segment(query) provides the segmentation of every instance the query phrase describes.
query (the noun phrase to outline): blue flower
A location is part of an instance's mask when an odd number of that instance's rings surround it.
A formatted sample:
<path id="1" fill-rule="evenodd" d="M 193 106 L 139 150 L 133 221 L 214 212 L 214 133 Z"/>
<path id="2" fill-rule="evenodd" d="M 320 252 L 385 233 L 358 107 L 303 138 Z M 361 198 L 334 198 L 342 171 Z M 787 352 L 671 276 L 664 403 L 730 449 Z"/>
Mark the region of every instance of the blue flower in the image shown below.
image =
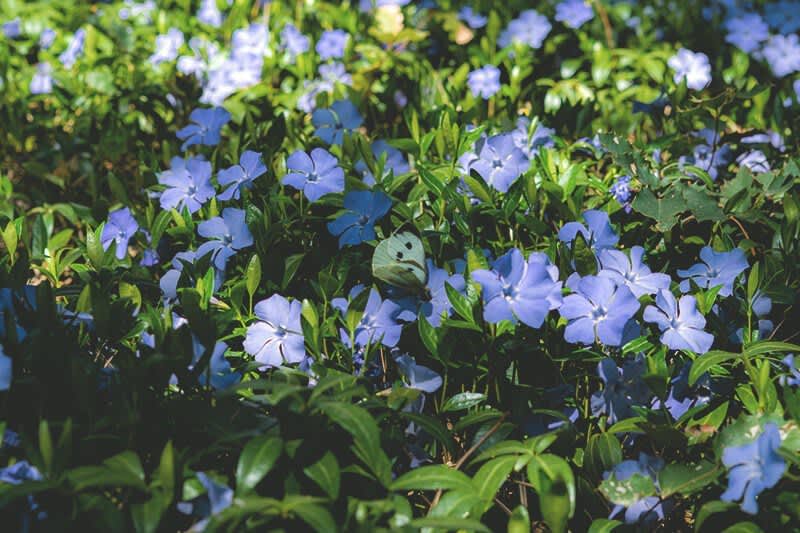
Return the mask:
<path id="1" fill-rule="evenodd" d="M 690 287 L 689 280 L 694 281 L 700 288 L 710 289 L 718 286 L 722 287 L 718 294 L 723 297 L 730 296 L 733 290 L 733 285 L 737 278 L 749 266 L 744 253 L 741 249 L 737 248 L 729 252 L 716 252 L 710 246 L 702 248 L 699 255 L 702 262 L 694 265 L 687 270 L 679 269 L 677 272 L 680 277 L 684 279 L 680 287 L 683 292 L 688 292 Z"/>
<path id="2" fill-rule="evenodd" d="M 473 169 L 492 187 L 502 193 L 506 193 L 514 182 L 529 168 L 530 162 L 523 152 L 515 145 L 513 137 L 508 133 L 493 136 L 477 143 L 477 159 L 473 159 L 469 164 L 469 169 Z"/>
<path id="3" fill-rule="evenodd" d="M 624 175 L 617 178 L 616 180 L 609 190 L 613 198 L 619 202 L 627 213 L 630 213 L 631 209 L 631 199 L 632 193 L 630 187 L 630 183 L 631 177 L 627 175 Z"/>
<path id="4" fill-rule="evenodd" d="M 198 378 L 199 383 L 204 386 L 208 384 L 213 388 L 217 390 L 222 390 L 227 388 L 240 381 L 242 375 L 232 371 L 231 365 L 225 357 L 225 353 L 228 349 L 228 345 L 223 342 L 219 341 L 215 343 L 212 354 L 208 362 L 208 366 L 203 371 Z M 188 370 L 193 370 L 195 365 L 199 362 L 206 350 L 206 348 L 195 335 L 192 335 L 193 351 L 193 358 Z"/>
<path id="5" fill-rule="evenodd" d="M 410 172 L 410 166 L 407 159 L 401 151 L 389 144 L 384 140 L 375 140 L 370 147 L 376 164 L 385 156 L 385 161 L 381 178 L 388 176 L 391 172 L 395 177 Z M 362 175 L 364 184 L 371 187 L 377 183 L 374 176 L 362 158 L 354 165 L 354 169 Z"/>
<path id="6" fill-rule="evenodd" d="M 786 465 L 785 460 L 777 453 L 781 443 L 781 436 L 778 427 L 772 423 L 764 424 L 763 431 L 757 439 L 750 443 L 740 446 L 728 446 L 723 450 L 722 461 L 729 470 L 729 484 L 727 489 L 719 498 L 724 501 L 735 501 L 742 500 L 741 508 L 744 512 L 754 515 L 758 513 L 757 496 L 765 490 L 774 487 L 780 480 L 783 475 Z"/>
<path id="7" fill-rule="evenodd" d="M 595 16 L 591 5 L 584 0 L 564 0 L 556 6 L 555 20 L 564 23 L 568 28 L 577 29 Z"/>
<path id="8" fill-rule="evenodd" d="M 341 62 L 331 62 L 319 65 L 318 69 L 320 80 L 319 79 L 318 91 L 333 91 L 337 83 L 347 86 L 352 85 L 352 76 L 346 72 L 346 68 Z"/>
<path id="9" fill-rule="evenodd" d="M 303 151 L 299 150 L 290 155 L 287 160 L 287 168 L 290 172 L 283 178 L 282 183 L 302 191 L 309 201 L 314 202 L 326 194 L 344 192 L 344 172 L 338 165 L 338 159 L 323 148 L 314 148 L 310 155 Z"/>
<path id="10" fill-rule="evenodd" d="M 198 225 L 198 232 L 201 236 L 211 240 L 204 243 L 197 249 L 197 256 L 202 257 L 211 252 L 214 266 L 220 270 L 225 270 L 227 260 L 239 250 L 253 245 L 253 237 L 245 221 L 245 210 L 233 208 L 225 208 L 222 213 L 222 217 L 215 217 Z"/>
<path id="11" fill-rule="evenodd" d="M 53 88 L 52 69 L 49 63 L 41 62 L 36 65 L 36 70 L 31 80 L 29 88 L 31 94 L 47 94 L 51 93 Z"/>
<path id="12" fill-rule="evenodd" d="M 711 68 L 708 57 L 703 53 L 696 53 L 684 48 L 680 48 L 677 53 L 668 60 L 667 64 L 674 72 L 673 80 L 677 85 L 685 79 L 688 88 L 695 90 L 701 90 L 711 82 Z"/>
<path id="13" fill-rule="evenodd" d="M 7 355 L 5 353 L 1 344 L 0 347 L 0 391 L 9 390 L 13 374 L 13 360 Z"/>
<path id="14" fill-rule="evenodd" d="M 779 381 L 782 386 L 800 386 L 800 368 L 797 368 L 794 354 L 788 354 L 782 361 L 787 368 L 789 373 L 788 375 L 782 375 L 779 379 Z"/>
<path id="15" fill-rule="evenodd" d="M 503 320 L 520 321 L 533 328 L 540 328 L 550 310 L 558 308 L 561 304 L 561 284 L 558 280 L 558 270 L 544 254 L 532 253 L 526 262 L 520 250 L 514 248 L 493 262 L 491 270 L 476 270 L 471 273 L 472 279 L 481 284 L 484 306 L 484 319 L 490 323 L 497 323 Z"/>
<path id="16" fill-rule="evenodd" d="M 598 374 L 604 384 L 603 390 L 598 391 L 591 396 L 590 407 L 593 416 L 606 415 L 609 423 L 613 423 L 635 416 L 632 406 L 645 406 L 651 403 L 651 393 L 642 379 L 647 370 L 647 362 L 641 354 L 635 358 L 624 361 L 622 368 L 618 368 L 613 359 L 609 358 L 601 360 L 598 364 Z"/>
<path id="17" fill-rule="evenodd" d="M 206 493 L 199 496 L 189 501 L 178 502 L 176 507 L 181 513 L 193 516 L 202 519 L 192 526 L 191 531 L 204 531 L 211 517 L 220 513 L 232 505 L 234 496 L 234 491 L 226 485 L 218 483 L 209 476 L 202 472 L 196 472 L 196 476 L 201 485 L 206 489 Z"/>
<path id="18" fill-rule="evenodd" d="M 658 291 L 655 298 L 656 306 L 649 305 L 645 310 L 643 317 L 645 321 L 656 324 L 662 333 L 660 340 L 669 348 L 675 350 L 690 350 L 700 354 L 707 353 L 714 341 L 714 336 L 704 331 L 706 320 L 696 307 L 697 301 L 693 296 L 683 295 L 678 302 L 670 291 L 662 289 Z"/>
<path id="19" fill-rule="evenodd" d="M 565 340 L 572 343 L 593 344 L 596 340 L 608 346 L 618 346 L 622 343 L 623 333 L 626 325 L 639 309 L 640 304 L 629 288 L 625 285 L 617 286 L 612 280 L 605 277 L 585 276 L 578 281 L 575 293 L 565 297 L 559 311 L 562 317 L 569 321 L 565 330 Z"/>
<path id="20" fill-rule="evenodd" d="M 328 223 L 327 227 L 330 233 L 339 237 L 339 247 L 341 248 L 347 245 L 357 245 L 362 242 L 375 239 L 374 223 L 379 220 L 391 209 L 392 203 L 390 198 L 382 192 L 360 191 L 353 191 L 344 196 L 344 207 L 347 211 L 335 220 Z"/>
<path id="21" fill-rule="evenodd" d="M 597 276 L 610 278 L 618 285 L 624 285 L 628 287 L 637 299 L 646 294 L 654 294 L 660 289 L 668 289 L 670 285 L 670 278 L 667 274 L 659 273 L 653 273 L 647 265 L 643 262 L 644 250 L 641 246 L 633 246 L 630 251 L 630 258 L 621 251 L 610 249 L 603 249 L 598 252 L 598 259 L 602 268 Z"/>
<path id="22" fill-rule="evenodd" d="M 750 54 L 760 48 L 762 42 L 767 40 L 770 36 L 769 29 L 766 23 L 760 15 L 756 13 L 747 13 L 729 19 L 725 22 L 725 26 L 728 32 L 725 38 L 726 42 L 733 44 L 746 53 Z"/>
<path id="23" fill-rule="evenodd" d="M 22 34 L 21 18 L 17 17 L 18 18 L 2 23 L 2 32 L 5 37 L 9 39 L 14 39 L 20 37 Z"/>
<path id="24" fill-rule="evenodd" d="M 447 295 L 446 284 L 448 284 L 460 294 L 464 294 L 466 287 L 466 283 L 462 274 L 458 273 L 451 275 L 447 270 L 435 266 L 431 259 L 426 260 L 428 275 L 426 287 L 428 298 L 422 298 L 404 295 L 398 299 L 393 299 L 403 310 L 397 314 L 396 319 L 414 323 L 419 314 L 423 315 L 432 326 L 439 327 L 443 316 L 447 317 L 451 316 L 453 310 L 452 305 Z"/>
<path id="25" fill-rule="evenodd" d="M 156 37 L 155 48 L 155 52 L 150 56 L 149 60 L 152 64 L 157 65 L 163 62 L 170 61 L 174 61 L 178 56 L 179 50 L 184 42 L 184 36 L 181 31 L 174 27 L 169 29 L 167 34 L 159 35 Z"/>
<path id="26" fill-rule="evenodd" d="M 473 95 L 487 100 L 501 89 L 500 74 L 500 70 L 495 66 L 490 64 L 478 69 L 474 70 L 469 73 L 467 83 Z"/>
<path id="27" fill-rule="evenodd" d="M 219 200 L 224 200 L 239 199 L 241 191 L 250 188 L 255 179 L 264 174 L 268 170 L 263 162 L 259 153 L 248 150 L 242 154 L 238 165 L 234 165 L 219 172 L 217 179 L 220 186 L 227 186 L 225 190 L 218 195 Z"/>
<path id="28" fill-rule="evenodd" d="M 297 56 L 308 51 L 310 44 L 310 39 L 302 33 L 292 24 L 288 22 L 281 31 L 280 35 L 281 41 L 281 48 L 287 51 L 289 57 L 293 59 Z"/>
<path id="29" fill-rule="evenodd" d="M 301 322 L 301 303 L 297 300 L 290 302 L 281 295 L 275 294 L 255 305 L 254 313 L 259 320 L 248 327 L 245 339 L 243 343 L 244 350 L 265 367 L 278 367 L 285 363 L 300 363 L 306 358 Z"/>
<path id="30" fill-rule="evenodd" d="M 211 183 L 211 164 L 201 157 L 195 157 L 185 160 L 179 157 L 174 157 L 171 161 L 171 169 L 158 174 L 158 182 L 168 187 L 160 194 L 160 204 L 163 209 L 176 209 L 180 211 L 185 207 L 192 213 L 196 212 L 209 200 L 214 197 L 215 191 Z"/>
<path id="31" fill-rule="evenodd" d="M 321 36 L 315 47 L 316 50 L 321 60 L 325 60 L 333 58 L 340 58 L 344 55 L 344 51 L 349 37 L 348 33 L 339 29 L 325 31 Z"/>
<path id="32" fill-rule="evenodd" d="M 186 264 L 193 266 L 197 260 L 201 258 L 195 251 L 177 252 L 171 262 L 173 267 L 162 276 L 159 282 L 160 288 L 166 300 L 174 300 L 178 297 L 177 290 L 179 281 L 184 274 L 184 268 Z M 224 280 L 224 272 L 215 268 L 215 274 L 213 288 L 214 292 L 221 286 Z M 192 286 L 197 279 L 192 278 L 191 283 Z"/>
<path id="33" fill-rule="evenodd" d="M 552 26 L 545 16 L 532 9 L 522 12 L 517 18 L 510 21 L 508 25 L 501 33 L 498 39 L 498 43 L 500 47 L 505 47 L 513 43 L 520 43 L 525 44 L 534 49 L 540 48 L 544 40 L 550 32 Z"/>
<path id="34" fill-rule="evenodd" d="M 779 77 L 783 77 L 795 72 L 800 71 L 800 39 L 796 33 L 789 35 L 773 35 L 766 43 L 760 52 L 767 61 L 775 76 Z"/>
<path id="35" fill-rule="evenodd" d="M 771 169 L 768 159 L 762 151 L 758 150 L 751 150 L 741 154 L 735 161 L 741 166 L 749 169 L 754 172 L 769 172 Z"/>
<path id="36" fill-rule="evenodd" d="M 413 358 L 407 354 L 398 356 L 395 361 L 409 388 L 416 389 L 426 393 L 432 393 L 439 389 L 443 382 L 441 376 L 430 368 L 417 364 Z"/>
<path id="37" fill-rule="evenodd" d="M 621 462 L 611 470 L 603 474 L 604 479 L 612 478 L 618 481 L 625 481 L 636 475 L 652 479 L 657 491 L 659 490 L 658 481 L 658 473 L 665 467 L 664 460 L 641 453 L 638 461 L 628 460 Z M 649 523 L 665 518 L 664 509 L 665 503 L 656 495 L 645 497 L 635 502 L 626 508 L 621 505 L 615 505 L 610 514 L 609 518 L 614 518 L 625 509 L 624 517 L 626 524 Z"/>
<path id="38" fill-rule="evenodd" d="M 488 23 L 488 18 L 474 11 L 471 7 L 467 6 L 460 9 L 458 16 L 463 21 L 472 29 L 478 29 L 483 27 Z"/>
<path id="39" fill-rule="evenodd" d="M 71 68 L 74 64 L 79 56 L 83 51 L 86 32 L 82 27 L 74 35 L 64 52 L 59 56 L 59 60 L 65 68 Z"/>
<path id="40" fill-rule="evenodd" d="M 40 34 L 38 43 L 40 48 L 44 50 L 49 49 L 52 45 L 57 35 L 53 29 L 49 28 L 45 28 Z"/>
<path id="41" fill-rule="evenodd" d="M 390 348 L 396 346 L 399 341 L 402 330 L 402 324 L 397 321 L 397 317 L 402 311 L 402 307 L 390 300 L 382 300 L 378 291 L 373 288 L 370 292 L 362 317 L 354 332 L 354 343 L 356 348 L 363 348 L 378 342 Z M 350 340 L 343 329 L 340 334 L 345 345 L 350 346 Z"/>
<path id="42" fill-rule="evenodd" d="M 524 116 L 518 118 L 516 128 L 510 132 L 515 144 L 529 159 L 533 159 L 539 152 L 539 149 L 543 147 L 553 147 L 555 144 L 553 137 L 555 130 L 544 126 L 538 120 L 534 125 L 529 118 Z M 530 130 L 533 125 L 534 127 L 533 131 Z"/>
<path id="43" fill-rule="evenodd" d="M 185 150 L 190 146 L 197 144 L 201 145 L 216 146 L 220 141 L 220 130 L 229 121 L 231 117 L 230 113 L 223 108 L 219 107 L 213 108 L 196 108 L 190 115 L 190 120 L 195 123 L 181 129 L 177 133 L 178 138 L 185 141 L 181 146 L 181 150 Z"/>
<path id="44" fill-rule="evenodd" d="M 331 104 L 331 108 L 315 110 L 312 115 L 312 123 L 316 129 L 315 134 L 326 143 L 332 145 L 341 145 L 345 133 L 349 133 L 359 127 L 362 123 L 363 119 L 355 105 L 350 100 L 340 100 Z"/>
<path id="45" fill-rule="evenodd" d="M 769 8 L 765 13 L 768 23 L 782 34 L 786 35 L 800 30 L 800 3 L 796 0 L 781 0 L 769 4 Z"/>
<path id="46" fill-rule="evenodd" d="M 596 210 L 588 210 L 583 213 L 583 217 L 586 222 L 586 226 L 578 222 L 569 222 L 562 227 L 558 234 L 558 239 L 565 243 L 572 243 L 575 239 L 579 232 L 589 245 L 595 252 L 607 248 L 613 248 L 619 240 L 619 236 L 614 231 L 611 225 L 608 215 L 604 212 Z"/>
<path id="47" fill-rule="evenodd" d="M 101 243 L 104 250 L 108 250 L 112 243 L 116 243 L 116 255 L 117 259 L 122 260 L 127 256 L 129 239 L 139 230 L 139 225 L 133 217 L 129 208 L 126 207 L 110 213 L 108 220 L 105 225 L 101 237 Z"/>
<path id="48" fill-rule="evenodd" d="M 709 375 L 705 372 L 691 387 L 688 382 L 689 374 L 691 367 L 691 362 L 687 362 L 682 367 L 678 375 L 671 380 L 671 386 L 668 397 L 664 402 L 664 406 L 675 420 L 679 419 L 690 409 L 697 406 L 705 405 L 710 401 L 711 395 L 711 381 Z M 656 402 L 653 407 L 658 409 L 658 402 Z"/>
<path id="49" fill-rule="evenodd" d="M 216 28 L 220 27 L 222 24 L 222 14 L 217 5 L 217 0 L 202 0 L 196 16 L 197 20 L 202 23 L 210 26 Z"/>

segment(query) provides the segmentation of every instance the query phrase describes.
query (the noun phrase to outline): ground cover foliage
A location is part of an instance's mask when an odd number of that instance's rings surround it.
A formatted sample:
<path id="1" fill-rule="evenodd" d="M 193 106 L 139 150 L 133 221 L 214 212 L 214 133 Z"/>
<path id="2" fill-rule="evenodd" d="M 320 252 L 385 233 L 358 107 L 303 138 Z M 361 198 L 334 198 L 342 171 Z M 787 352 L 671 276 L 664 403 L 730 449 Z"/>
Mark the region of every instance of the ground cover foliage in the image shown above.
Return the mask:
<path id="1" fill-rule="evenodd" d="M 8 531 L 268 531 L 790 531 L 800 529 L 800 382 L 797 297 L 800 280 L 800 51 L 799 2 L 546 1 L 537 3 L 383 0 L 358 2 L 213 0 L 96 2 L 0 0 L 0 432 L 0 516 Z"/>

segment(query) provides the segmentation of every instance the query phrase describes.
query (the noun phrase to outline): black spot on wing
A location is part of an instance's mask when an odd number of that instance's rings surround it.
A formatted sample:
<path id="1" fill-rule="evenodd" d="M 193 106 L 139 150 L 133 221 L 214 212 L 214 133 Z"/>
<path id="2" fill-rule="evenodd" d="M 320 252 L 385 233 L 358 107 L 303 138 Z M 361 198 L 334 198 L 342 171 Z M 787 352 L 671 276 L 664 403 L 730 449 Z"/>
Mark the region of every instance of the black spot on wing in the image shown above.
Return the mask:
<path id="1" fill-rule="evenodd" d="M 403 253 L 401 252 L 397 252 L 396 257 L 399 260 L 403 258 Z"/>
<path id="2" fill-rule="evenodd" d="M 411 242 L 407 242 L 406 241 L 405 246 L 408 250 L 411 250 L 413 247 Z"/>

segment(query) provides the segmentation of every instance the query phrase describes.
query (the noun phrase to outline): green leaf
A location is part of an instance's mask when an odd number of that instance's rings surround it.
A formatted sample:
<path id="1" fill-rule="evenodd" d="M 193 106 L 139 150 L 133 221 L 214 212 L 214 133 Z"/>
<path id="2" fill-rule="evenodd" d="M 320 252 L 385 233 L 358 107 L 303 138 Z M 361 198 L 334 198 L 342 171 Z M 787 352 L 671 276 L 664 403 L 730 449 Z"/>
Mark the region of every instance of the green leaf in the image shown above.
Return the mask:
<path id="1" fill-rule="evenodd" d="M 16 250 L 18 245 L 18 233 L 14 221 L 10 221 L 6 226 L 2 233 L 2 238 L 9 256 L 13 265 Z"/>
<path id="2" fill-rule="evenodd" d="M 497 492 L 506 480 L 517 462 L 517 456 L 503 456 L 489 461 L 482 466 L 475 475 L 473 479 L 477 495 L 487 504 L 491 502 Z"/>
<path id="3" fill-rule="evenodd" d="M 721 468 L 717 465 L 708 461 L 702 461 L 694 465 L 672 464 L 666 466 L 659 474 L 660 496 L 665 499 L 673 494 L 689 495 L 700 490 L 717 479 L 721 472 Z"/>
<path id="4" fill-rule="evenodd" d="M 530 533 L 531 523 L 530 517 L 527 508 L 522 505 L 518 505 L 514 510 L 509 518 L 507 530 L 508 533 Z"/>
<path id="5" fill-rule="evenodd" d="M 800 345 L 790 343 L 775 341 L 766 340 L 762 341 L 759 341 L 748 346 L 744 351 L 744 355 L 747 357 L 754 357 L 766 354 L 777 353 L 796 352 L 800 351 Z"/>
<path id="6" fill-rule="evenodd" d="M 292 512 L 296 513 L 299 517 L 316 531 L 323 533 L 333 532 L 338 530 L 336 523 L 328 510 L 321 506 L 313 503 L 301 503 L 292 506 Z"/>
<path id="7" fill-rule="evenodd" d="M 430 528 L 435 530 L 448 531 L 465 531 L 474 532 L 491 533 L 491 530 L 478 521 L 464 518 L 427 516 L 429 517 L 419 518 L 411 521 L 410 526 L 415 530 L 419 530 L 425 528 Z"/>
<path id="8" fill-rule="evenodd" d="M 364 409 L 355 405 L 338 402 L 328 401 L 320 403 L 319 409 L 332 420 L 353 436 L 355 452 L 375 476 L 378 481 L 386 487 L 391 483 L 391 465 L 388 458 L 380 445 L 380 436 L 379 429 L 373 417 Z"/>
<path id="9" fill-rule="evenodd" d="M 723 533 L 763 533 L 763 530 L 759 526 L 752 522 L 741 522 L 727 528 L 723 530 Z"/>
<path id="10" fill-rule="evenodd" d="M 425 346 L 432 355 L 438 358 L 438 338 L 437 329 L 432 326 L 421 312 L 417 321 L 420 338 Z"/>
<path id="11" fill-rule="evenodd" d="M 645 476 L 638 473 L 635 473 L 627 479 L 621 480 L 617 480 L 613 475 L 609 478 L 602 481 L 599 488 L 608 500 L 617 505 L 621 505 L 627 507 L 642 499 L 656 494 L 656 488 L 654 482 L 649 476 Z"/>
<path id="12" fill-rule="evenodd" d="M 304 469 L 305 474 L 322 488 L 329 497 L 334 500 L 338 498 L 340 486 L 340 468 L 335 456 L 329 450 L 319 461 Z"/>
<path id="13" fill-rule="evenodd" d="M 478 405 L 486 400 L 486 395 L 480 393 L 464 392 L 465 393 L 460 393 L 453 396 L 447 400 L 441 410 L 441 412 L 446 412 L 464 410 Z"/>
<path id="14" fill-rule="evenodd" d="M 589 528 L 588 533 L 609 533 L 615 529 L 623 523 L 621 521 L 604 518 L 600 518 L 593 521 Z"/>
<path id="15" fill-rule="evenodd" d="M 567 522 L 574 515 L 576 502 L 576 491 L 574 475 L 568 463 L 562 458 L 553 454 L 535 455 L 528 464 L 527 473 L 529 481 L 538 495 L 543 518 L 553 532 L 566 532 Z"/>
<path id="16" fill-rule="evenodd" d="M 572 245 L 572 255 L 575 266 L 575 270 L 582 276 L 597 274 L 597 260 L 593 251 L 582 234 L 579 231 L 576 235 Z"/>
<path id="17" fill-rule="evenodd" d="M 468 299 L 451 286 L 449 283 L 445 282 L 445 288 L 448 299 L 456 313 L 468 322 L 473 323 L 475 322 L 472 310 L 472 306 Z"/>
<path id="18" fill-rule="evenodd" d="M 245 272 L 246 288 L 251 299 L 252 299 L 257 290 L 261 280 L 262 272 L 260 259 L 257 254 L 253 254 L 248 264 Z"/>
<path id="19" fill-rule="evenodd" d="M 158 477 L 164 490 L 173 496 L 176 483 L 177 471 L 175 467 L 175 455 L 173 446 L 171 441 L 168 441 L 163 450 L 161 456 L 158 471 Z"/>
<path id="20" fill-rule="evenodd" d="M 39 448 L 43 461 L 46 472 L 50 472 L 52 468 L 54 451 L 53 446 L 52 437 L 50 432 L 48 423 L 46 420 L 42 420 L 39 425 Z"/>
<path id="21" fill-rule="evenodd" d="M 623 457 L 621 447 L 616 437 L 610 433 L 603 433 L 593 435 L 588 442 L 586 450 L 586 458 L 588 462 L 588 466 L 598 475 L 605 471 L 609 470 L 621 462 Z"/>
<path id="22" fill-rule="evenodd" d="M 267 474 L 271 470 L 283 450 L 283 442 L 280 438 L 271 436 L 260 436 L 249 441 L 242 452 L 237 465 L 236 474 L 237 492 L 245 493 L 253 489 Z"/>
<path id="23" fill-rule="evenodd" d="M 455 443 L 452 436 L 442 423 L 438 420 L 428 415 L 403 411 L 399 411 L 398 415 L 420 426 L 435 439 L 445 446 L 446 449 L 452 453 L 455 453 Z"/>
<path id="24" fill-rule="evenodd" d="M 689 385 L 693 385 L 696 381 L 712 367 L 727 361 L 740 358 L 739 354 L 718 350 L 712 350 L 700 356 L 693 361 L 690 370 L 688 378 Z"/>
<path id="25" fill-rule="evenodd" d="M 100 270 L 104 261 L 104 256 L 105 252 L 102 247 L 101 236 L 104 224 L 99 225 L 94 231 L 87 227 L 86 240 L 86 248 L 87 256 L 95 270 Z"/>
<path id="26" fill-rule="evenodd" d="M 677 215 L 683 212 L 686 207 L 684 199 L 674 189 L 669 189 L 662 198 L 659 198 L 648 189 L 643 189 L 637 195 L 631 205 L 634 210 L 656 221 L 658 229 L 665 232 L 670 230 L 678 221 Z"/>
<path id="27" fill-rule="evenodd" d="M 155 492 L 153 496 L 147 501 L 143 503 L 131 505 L 131 515 L 133 519 L 135 529 L 137 533 L 154 533 L 157 529 L 163 515 L 170 503 L 170 499 L 163 492 Z"/>
<path id="28" fill-rule="evenodd" d="M 463 473 L 459 471 L 444 465 L 429 465 L 414 469 L 402 475 L 392 482 L 389 488 L 393 491 L 422 490 L 455 490 L 474 491 L 475 487 L 469 477 Z"/>
<path id="29" fill-rule="evenodd" d="M 715 514 L 726 513 L 737 507 L 737 505 L 731 502 L 715 501 L 711 501 L 704 504 L 697 513 L 695 523 L 695 531 L 701 531 L 702 526 L 709 517 Z"/>

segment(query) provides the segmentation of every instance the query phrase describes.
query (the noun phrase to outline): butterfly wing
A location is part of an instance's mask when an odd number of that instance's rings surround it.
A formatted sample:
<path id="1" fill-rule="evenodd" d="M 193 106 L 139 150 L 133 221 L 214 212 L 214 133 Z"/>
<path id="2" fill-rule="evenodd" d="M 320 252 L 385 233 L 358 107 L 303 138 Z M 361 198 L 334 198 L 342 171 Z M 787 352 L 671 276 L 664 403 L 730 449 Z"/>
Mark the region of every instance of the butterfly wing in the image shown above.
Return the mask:
<path id="1" fill-rule="evenodd" d="M 380 242 L 375 250 L 372 263 L 373 275 L 389 284 L 416 292 L 424 289 L 427 279 L 427 271 L 423 245 L 419 238 L 409 232 L 402 232 Z"/>

